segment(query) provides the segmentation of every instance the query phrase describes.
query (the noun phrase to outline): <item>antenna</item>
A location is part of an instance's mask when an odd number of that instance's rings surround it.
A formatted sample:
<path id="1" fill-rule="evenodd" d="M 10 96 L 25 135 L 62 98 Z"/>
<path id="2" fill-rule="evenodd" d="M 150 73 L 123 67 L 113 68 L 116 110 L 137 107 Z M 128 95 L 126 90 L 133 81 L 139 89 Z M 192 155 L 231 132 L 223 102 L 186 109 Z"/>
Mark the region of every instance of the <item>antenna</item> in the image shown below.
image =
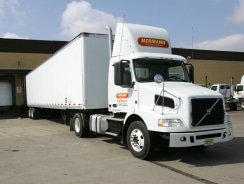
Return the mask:
<path id="1" fill-rule="evenodd" d="M 193 59 L 193 47 L 194 39 L 193 36 L 194 38 L 193 31 L 193 26 L 192 28 L 192 54 L 191 58 Z"/>

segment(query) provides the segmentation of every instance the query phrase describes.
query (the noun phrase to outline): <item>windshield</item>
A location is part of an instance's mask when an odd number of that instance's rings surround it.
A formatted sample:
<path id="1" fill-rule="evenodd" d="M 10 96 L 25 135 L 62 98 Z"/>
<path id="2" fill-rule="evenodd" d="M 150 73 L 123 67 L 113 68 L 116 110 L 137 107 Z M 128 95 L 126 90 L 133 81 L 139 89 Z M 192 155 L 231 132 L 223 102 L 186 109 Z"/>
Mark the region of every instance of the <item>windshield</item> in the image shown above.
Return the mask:
<path id="1" fill-rule="evenodd" d="M 243 85 L 238 85 L 237 87 L 237 91 L 243 91 Z"/>
<path id="2" fill-rule="evenodd" d="M 160 74 L 164 79 L 166 81 L 178 81 L 190 82 L 190 81 L 187 70 L 183 62 L 181 61 L 172 60 L 164 59 L 146 59 L 142 58 L 144 59 L 134 59 L 133 62 L 133 67 L 136 79 L 139 82 L 152 82 L 154 81 L 154 77 L 156 74 Z"/>

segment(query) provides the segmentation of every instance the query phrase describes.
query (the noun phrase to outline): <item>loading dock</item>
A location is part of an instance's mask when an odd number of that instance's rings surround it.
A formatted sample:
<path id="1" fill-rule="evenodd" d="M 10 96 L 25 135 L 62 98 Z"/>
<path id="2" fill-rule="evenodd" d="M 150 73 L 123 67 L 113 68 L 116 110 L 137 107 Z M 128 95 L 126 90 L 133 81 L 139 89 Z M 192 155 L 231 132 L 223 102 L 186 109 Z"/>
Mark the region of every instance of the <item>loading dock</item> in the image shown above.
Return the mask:
<path id="1" fill-rule="evenodd" d="M 12 106 L 16 104 L 15 103 L 14 87 L 14 77 L 12 76 L 0 76 L 0 111 L 6 111 L 10 110 Z"/>
<path id="2" fill-rule="evenodd" d="M 6 39 L 0 38 L 0 82 L 10 82 L 12 87 L 12 92 L 10 92 L 12 97 L 12 106 L 3 107 L 1 108 L 6 110 L 13 109 L 24 109 L 26 100 L 25 97 L 24 81 L 26 74 L 38 66 L 68 42 L 64 41 L 33 40 L 11 39 Z M 195 83 L 209 87 L 212 83 L 231 83 L 235 84 L 239 83 L 241 77 L 244 73 L 244 52 L 234 52 L 216 51 L 176 48 L 172 48 L 173 54 L 184 56 L 184 57 L 191 56 L 189 63 L 193 64 L 196 72 L 195 79 Z M 192 53 L 194 53 L 194 57 L 192 57 Z"/>

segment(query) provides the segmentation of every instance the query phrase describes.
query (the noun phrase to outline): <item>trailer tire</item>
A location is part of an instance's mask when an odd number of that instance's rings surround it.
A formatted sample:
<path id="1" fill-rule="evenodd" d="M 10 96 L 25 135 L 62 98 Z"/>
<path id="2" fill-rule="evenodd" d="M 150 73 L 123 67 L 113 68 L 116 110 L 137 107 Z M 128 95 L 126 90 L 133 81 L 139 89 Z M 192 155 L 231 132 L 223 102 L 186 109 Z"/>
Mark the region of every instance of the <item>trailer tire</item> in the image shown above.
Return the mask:
<path id="1" fill-rule="evenodd" d="M 70 117 L 65 111 L 61 111 L 61 117 L 63 121 L 66 126 L 70 126 L 70 121 L 71 123 L 70 118 Z"/>
<path id="2" fill-rule="evenodd" d="M 70 131 L 74 131 L 73 120 L 73 118 L 71 118 L 69 122 Z"/>
<path id="3" fill-rule="evenodd" d="M 36 119 L 36 109 L 34 108 L 32 108 L 32 109 L 31 113 L 32 111 L 31 116 L 33 120 Z"/>
<path id="4" fill-rule="evenodd" d="M 29 108 L 28 115 L 30 119 L 38 119 L 40 117 L 40 113 L 38 109 L 34 108 L 30 107 L 32 108 Z"/>
<path id="5" fill-rule="evenodd" d="M 130 125 L 127 132 L 127 144 L 130 151 L 133 155 L 134 156 L 141 159 L 146 159 L 150 156 L 153 151 L 153 145 L 152 136 L 143 123 L 144 122 L 139 121 L 135 121 L 130 124 Z"/>
<path id="6" fill-rule="evenodd" d="M 29 108 L 28 112 L 28 116 L 31 120 L 32 118 L 32 108 Z"/>
<path id="7" fill-rule="evenodd" d="M 89 134 L 89 127 L 84 125 L 86 125 L 86 123 L 87 119 L 86 119 L 84 114 L 80 113 L 76 113 L 72 119 L 73 128 L 77 137 L 83 138 L 88 136 Z"/>

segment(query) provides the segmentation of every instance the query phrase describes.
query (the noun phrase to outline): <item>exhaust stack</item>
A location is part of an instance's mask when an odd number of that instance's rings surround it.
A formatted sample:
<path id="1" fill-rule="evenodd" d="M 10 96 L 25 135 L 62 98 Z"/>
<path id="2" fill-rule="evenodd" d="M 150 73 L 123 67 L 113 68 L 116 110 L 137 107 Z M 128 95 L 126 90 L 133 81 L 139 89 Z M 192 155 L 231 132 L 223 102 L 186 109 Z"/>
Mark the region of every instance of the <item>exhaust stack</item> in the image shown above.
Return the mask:
<path id="1" fill-rule="evenodd" d="M 106 26 L 106 29 L 108 30 L 108 34 L 109 48 L 109 52 L 111 58 L 112 56 L 112 29 L 108 26 Z"/>

